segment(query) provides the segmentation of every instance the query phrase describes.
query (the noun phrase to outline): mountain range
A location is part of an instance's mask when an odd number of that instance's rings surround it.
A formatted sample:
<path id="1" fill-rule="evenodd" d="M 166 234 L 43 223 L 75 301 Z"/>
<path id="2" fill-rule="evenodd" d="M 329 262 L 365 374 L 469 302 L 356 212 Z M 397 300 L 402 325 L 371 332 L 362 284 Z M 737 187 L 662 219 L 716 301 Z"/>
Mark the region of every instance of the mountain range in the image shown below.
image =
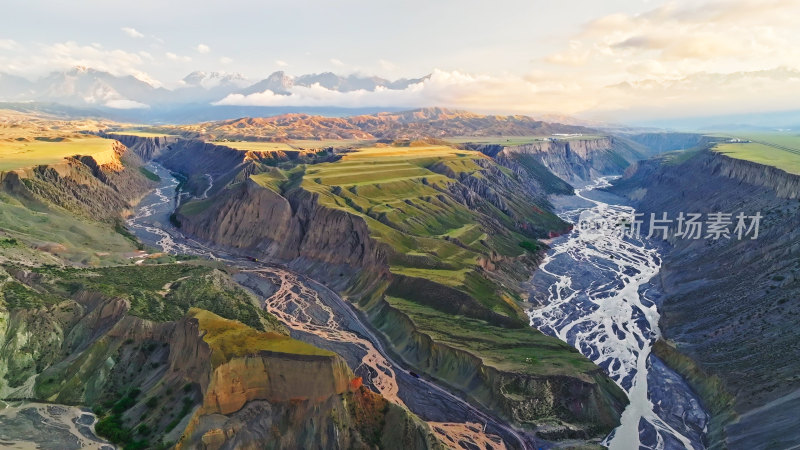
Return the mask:
<path id="1" fill-rule="evenodd" d="M 161 130 L 192 137 L 217 140 L 242 140 L 279 141 L 288 140 L 353 139 L 382 140 L 439 138 L 463 136 L 549 136 L 553 134 L 578 134 L 590 136 L 598 131 L 581 126 L 544 122 L 528 116 L 484 115 L 467 111 L 436 107 L 429 107 L 405 111 L 354 115 L 346 117 L 329 117 L 300 113 L 282 114 L 269 117 L 248 117 L 168 127 Z"/>
<path id="2" fill-rule="evenodd" d="M 278 71 L 259 81 L 253 81 L 240 74 L 234 73 L 196 71 L 186 75 L 173 90 L 157 86 L 131 75 L 121 76 L 86 67 L 79 66 L 65 71 L 54 72 L 36 80 L 31 80 L 11 74 L 0 73 L 0 102 L 32 102 L 55 103 L 67 106 L 117 110 L 153 108 L 176 108 L 181 105 L 207 103 L 220 100 L 231 94 L 247 95 L 269 91 L 279 95 L 289 95 L 293 86 L 309 87 L 317 84 L 326 89 L 339 92 L 349 92 L 357 90 L 373 91 L 378 88 L 400 90 L 427 78 L 389 80 L 374 76 L 363 76 L 354 74 L 343 76 L 329 72 L 294 76 Z"/>

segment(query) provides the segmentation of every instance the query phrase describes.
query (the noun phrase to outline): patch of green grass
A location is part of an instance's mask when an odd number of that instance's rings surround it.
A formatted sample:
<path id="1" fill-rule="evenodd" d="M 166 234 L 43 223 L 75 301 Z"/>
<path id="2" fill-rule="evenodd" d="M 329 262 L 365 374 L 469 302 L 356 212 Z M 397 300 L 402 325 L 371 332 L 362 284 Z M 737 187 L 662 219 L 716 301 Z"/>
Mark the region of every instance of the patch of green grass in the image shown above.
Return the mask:
<path id="1" fill-rule="evenodd" d="M 180 206 L 180 212 L 188 216 L 191 216 L 199 214 L 206 210 L 213 204 L 214 200 L 211 198 L 207 199 L 198 199 L 190 201 Z"/>
<path id="2" fill-rule="evenodd" d="M 158 182 L 161 180 L 160 176 L 150 171 L 144 167 L 140 167 L 139 170 L 146 178 L 152 181 Z"/>
<path id="3" fill-rule="evenodd" d="M 23 309 L 31 309 L 55 303 L 61 300 L 59 297 L 45 293 L 38 292 L 17 281 L 5 281 L 0 288 L 0 300 L 8 310 Z"/>
<path id="4" fill-rule="evenodd" d="M 116 444 L 121 445 L 124 450 L 136 450 L 150 448 L 149 442 L 145 439 L 138 440 L 134 438 L 134 431 L 126 425 L 123 413 L 132 407 L 136 402 L 136 398 L 140 393 L 139 389 L 133 389 L 113 404 L 110 412 L 99 419 L 95 426 L 95 430 L 99 436 L 103 437 Z M 144 435 L 149 434 L 149 427 L 142 425 L 136 429 L 139 434 Z"/>
<path id="5" fill-rule="evenodd" d="M 137 250 L 138 243 L 127 234 L 119 234 L 123 230 L 104 224 L 77 217 L 60 208 L 50 208 L 38 203 L 19 199 L 6 193 L 0 192 L 0 228 L 9 239 L 15 239 L 18 245 L 6 249 L 6 255 L 10 260 L 25 259 L 46 259 L 48 254 L 76 263 L 88 265 L 100 265 L 128 262 L 119 255 Z M 33 249 L 39 249 L 36 255 L 32 254 Z"/>
<path id="6" fill-rule="evenodd" d="M 240 321 L 258 330 L 284 331 L 277 319 L 259 306 L 258 300 L 242 288 L 222 272 L 206 265 L 187 262 L 171 264 L 118 266 L 94 269 L 63 268 L 46 265 L 33 270 L 45 276 L 47 281 L 35 286 L 36 291 L 19 283 L 9 282 L 5 285 L 9 291 L 6 302 L 21 307 L 32 307 L 62 301 L 81 291 L 98 292 L 106 296 L 124 298 L 130 302 L 129 314 L 158 322 L 180 320 L 191 307 L 200 307 L 211 311 L 223 317 Z M 14 271 L 14 266 L 7 266 L 8 271 Z"/>
<path id="7" fill-rule="evenodd" d="M 722 142 L 716 145 L 713 150 L 731 157 L 750 161 L 769 166 L 775 167 L 790 173 L 800 175 L 800 135 L 784 133 L 753 133 L 737 135 L 736 137 L 745 140 L 749 140 L 753 142 L 740 143 Z"/>
<path id="8" fill-rule="evenodd" d="M 535 253 L 537 253 L 540 249 L 540 248 L 539 244 L 534 242 L 528 241 L 523 241 L 519 243 L 519 246 L 530 252 Z"/>
<path id="9" fill-rule="evenodd" d="M 283 186 L 289 179 L 285 171 L 271 166 L 267 171 L 257 174 L 251 175 L 250 178 L 262 187 L 265 187 L 277 193 L 281 192 Z"/>
<path id="10" fill-rule="evenodd" d="M 385 299 L 393 307 L 410 317 L 419 331 L 431 337 L 436 341 L 473 354 L 482 359 L 484 363 L 502 370 L 515 371 L 539 375 L 573 374 L 577 371 L 596 371 L 596 366 L 567 344 L 555 338 L 547 336 L 530 327 L 516 328 L 500 328 L 481 320 L 461 316 L 455 317 L 419 303 L 396 297 L 389 296 Z"/>
<path id="11" fill-rule="evenodd" d="M 96 157 L 102 162 L 113 156 L 112 146 L 115 141 L 91 135 L 71 135 L 64 137 L 53 135 L 42 136 L 30 135 L 34 131 L 29 131 L 24 135 L 0 133 L 0 172 L 7 171 L 40 165 L 47 165 L 57 163 L 68 157 L 79 155 Z"/>
<path id="12" fill-rule="evenodd" d="M 670 165 L 679 165 L 683 163 L 699 153 L 699 150 L 682 150 L 678 151 L 674 151 L 662 154 L 661 157 L 665 164 Z"/>
<path id="13" fill-rule="evenodd" d="M 274 332 L 260 332 L 240 322 L 226 319 L 205 310 L 192 308 L 187 313 L 198 320 L 200 329 L 204 331 L 203 340 L 208 343 L 212 350 L 212 365 L 216 367 L 234 358 L 256 354 L 260 351 L 319 356 L 334 356 L 334 353 Z"/>
<path id="14" fill-rule="evenodd" d="M 458 287 L 463 285 L 466 279 L 468 269 L 451 270 L 443 269 L 433 269 L 413 267 L 406 267 L 394 265 L 390 268 L 392 273 L 404 275 L 412 277 L 423 278 L 433 281 L 437 283 L 452 287 Z"/>
<path id="15" fill-rule="evenodd" d="M 508 209 L 502 211 L 488 201 L 472 200 L 472 208 L 456 197 L 462 191 L 457 186 L 462 183 L 487 191 L 518 179 L 514 173 L 498 165 L 481 153 L 440 145 L 419 144 L 402 147 L 368 147 L 344 154 L 339 161 L 305 166 L 300 188 L 318 195 L 320 204 L 362 217 L 369 228 L 371 237 L 393 249 L 389 256 L 390 268 L 394 273 L 427 279 L 466 292 L 491 311 L 512 317 L 520 317 L 523 313 L 508 299 L 510 294 L 478 272 L 479 264 L 497 256 L 518 257 L 525 252 L 517 243 L 525 239 L 524 233 L 536 233 L 537 226 L 542 230 L 563 225 L 558 218 L 533 204 L 530 198 L 512 189 L 497 192 Z M 274 190 L 281 177 L 274 172 L 252 177 L 259 183 Z M 498 184 L 494 180 L 498 177 L 503 178 Z"/>

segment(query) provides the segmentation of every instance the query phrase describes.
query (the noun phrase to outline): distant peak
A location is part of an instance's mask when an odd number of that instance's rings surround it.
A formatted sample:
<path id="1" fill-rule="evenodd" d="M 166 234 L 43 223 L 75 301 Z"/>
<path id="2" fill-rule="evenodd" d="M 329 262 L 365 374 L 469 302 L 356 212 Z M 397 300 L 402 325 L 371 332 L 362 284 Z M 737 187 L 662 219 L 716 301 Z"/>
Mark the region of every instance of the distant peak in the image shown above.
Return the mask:
<path id="1" fill-rule="evenodd" d="M 201 71 L 193 71 L 182 79 L 183 83 L 189 86 L 197 86 L 205 88 L 210 88 L 222 85 L 232 85 L 241 86 L 246 85 L 247 81 L 246 77 L 239 73 L 232 73 L 212 71 L 211 72 Z"/>

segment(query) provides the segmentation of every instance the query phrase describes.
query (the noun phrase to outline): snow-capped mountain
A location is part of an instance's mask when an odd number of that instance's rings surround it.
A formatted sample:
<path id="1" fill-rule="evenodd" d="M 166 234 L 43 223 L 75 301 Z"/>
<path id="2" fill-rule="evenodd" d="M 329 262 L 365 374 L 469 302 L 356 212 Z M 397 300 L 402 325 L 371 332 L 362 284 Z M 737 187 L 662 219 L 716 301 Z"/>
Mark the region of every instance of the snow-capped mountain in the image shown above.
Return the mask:
<path id="1" fill-rule="evenodd" d="M 390 80 L 375 76 L 349 75 L 343 76 L 329 72 L 294 76 L 278 71 L 255 83 L 238 73 L 196 71 L 187 75 L 172 89 L 163 88 L 131 75 L 120 76 L 107 72 L 86 67 L 75 67 L 69 70 L 53 72 L 39 79 L 32 81 L 18 76 L 0 73 L 0 102 L 33 102 L 57 104 L 75 108 L 90 108 L 94 110 L 141 110 L 143 115 L 147 110 L 170 111 L 184 110 L 188 107 L 208 109 L 218 108 L 212 105 L 231 94 L 247 95 L 269 91 L 281 95 L 290 95 L 293 88 L 297 86 L 307 87 L 317 85 L 332 91 L 347 92 L 358 90 L 375 91 L 378 87 L 389 89 L 404 89 L 427 78 Z"/>
<path id="2" fill-rule="evenodd" d="M 406 88 L 410 85 L 423 81 L 429 77 L 413 79 L 400 79 L 393 81 L 374 76 L 363 76 L 352 74 L 347 76 L 343 76 L 328 72 L 316 74 L 310 74 L 294 77 L 287 75 L 282 71 L 277 71 L 266 78 L 236 93 L 244 95 L 263 92 L 268 90 L 281 95 L 288 95 L 292 86 L 302 86 L 307 87 L 317 84 L 329 90 L 341 92 L 348 92 L 358 90 L 374 91 L 378 87 L 401 90 Z"/>

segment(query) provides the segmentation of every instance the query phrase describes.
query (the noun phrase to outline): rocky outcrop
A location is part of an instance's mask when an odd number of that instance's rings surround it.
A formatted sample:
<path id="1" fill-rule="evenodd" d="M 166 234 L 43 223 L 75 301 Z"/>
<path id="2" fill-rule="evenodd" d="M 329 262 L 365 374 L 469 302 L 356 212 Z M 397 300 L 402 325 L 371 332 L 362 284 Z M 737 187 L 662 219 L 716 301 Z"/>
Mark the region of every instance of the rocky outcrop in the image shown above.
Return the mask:
<path id="1" fill-rule="evenodd" d="M 528 144 L 508 146 L 495 145 L 467 144 L 468 148 L 480 151 L 502 162 L 520 163 L 520 158 L 531 157 L 541 164 L 551 173 L 570 184 L 583 184 L 597 176 L 621 173 L 631 162 L 645 158 L 644 154 L 621 139 L 611 136 L 606 137 L 581 139 L 550 139 L 532 142 Z M 553 185 L 554 194 L 570 188 Z"/>
<path id="2" fill-rule="evenodd" d="M 470 351 L 445 345 L 416 330 L 412 320 L 389 307 L 384 296 L 395 296 L 409 299 L 459 322 L 473 320 L 501 336 L 505 330 L 523 330 L 532 334 L 539 333 L 529 328 L 511 298 L 501 299 L 498 286 L 512 286 L 527 278 L 537 259 L 526 251 L 515 257 L 500 256 L 492 248 L 475 258 L 475 274 L 470 274 L 470 286 L 452 287 L 423 278 L 390 273 L 388 266 L 402 260 L 403 264 L 453 270 L 431 255 L 409 255 L 392 247 L 387 239 L 402 235 L 403 225 L 359 209 L 344 207 L 350 198 L 341 186 L 328 187 L 309 180 L 285 182 L 278 189 L 266 187 L 251 179 L 232 183 L 210 198 L 185 203 L 174 216 L 183 232 L 232 252 L 283 263 L 350 297 L 388 338 L 391 346 L 415 368 L 467 393 L 469 397 L 521 426 L 533 428 L 555 416 L 561 425 L 554 438 L 596 438 L 613 429 L 626 402 L 623 392 L 598 369 L 541 371 L 528 374 L 519 366 L 502 370 L 481 359 L 492 352 Z M 420 185 L 435 191 L 430 197 L 405 201 L 407 208 L 419 208 L 419 215 L 435 223 L 436 210 L 458 213 L 464 215 L 475 213 L 481 233 L 511 236 L 510 245 L 519 248 L 518 236 L 543 236 L 551 229 L 568 226 L 549 212 L 545 188 L 535 182 L 536 168 L 532 164 L 511 171 L 487 157 L 475 156 L 468 171 L 458 171 L 444 163 L 427 167 L 451 180 L 433 186 L 419 180 Z M 552 349 L 546 342 L 536 345 L 559 354 L 574 355 L 574 350 L 552 338 Z M 446 249 L 473 251 L 465 244 L 448 236 Z M 371 227 L 375 222 L 398 231 L 384 234 Z M 492 240 L 478 236 L 485 249 Z M 407 234 L 412 246 L 417 235 Z M 400 329 L 396 325 L 407 322 L 410 326 Z"/>
<path id="3" fill-rule="evenodd" d="M 56 164 L 39 166 L 0 173 L 0 189 L 32 202 L 44 202 L 50 205 L 56 205 L 69 211 L 92 219 L 113 220 L 117 219 L 129 209 L 153 185 L 135 168 L 141 165 L 139 158 L 117 141 L 109 152 L 91 156 L 74 156 Z"/>
<path id="4" fill-rule="evenodd" d="M 339 448 L 368 447 L 379 442 L 386 448 L 441 448 L 426 424 L 400 407 L 387 404 L 383 398 L 354 382 L 354 375 L 339 355 L 309 355 L 279 352 L 238 350 L 243 356 L 231 358 L 218 365 L 213 364 L 215 350 L 203 339 L 206 332 L 194 317 L 185 317 L 177 321 L 157 323 L 129 315 L 127 301 L 81 290 L 72 298 L 44 308 L 7 311 L 0 307 L 0 399 L 33 399 L 66 404 L 94 406 L 97 412 L 111 407 L 128 429 L 144 426 L 149 431 L 139 433 L 162 443 L 177 442 L 178 448 L 257 448 L 268 442 L 276 448 L 294 448 L 324 442 Z M 355 403 L 363 406 L 364 402 L 382 405 L 371 417 L 361 413 Z M 24 281 L 28 275 L 19 273 L 14 276 Z M 120 404 L 120 397 L 130 398 Z"/>
<path id="5" fill-rule="evenodd" d="M 338 356 L 310 356 L 262 351 L 255 355 L 235 359 L 215 368 L 210 379 L 200 414 L 230 414 L 240 410 L 247 402 L 259 399 L 274 402 L 287 402 L 293 399 L 325 399 L 345 392 L 354 376 L 342 358 Z"/>
<path id="6" fill-rule="evenodd" d="M 238 410 L 226 415 L 212 414 L 194 418 L 189 431 L 178 444 L 176 448 L 228 449 L 269 447 L 279 449 L 310 448 L 376 448 L 399 449 L 443 449 L 426 424 L 400 407 L 388 402 L 365 387 L 350 388 L 341 394 L 319 399 L 295 398 L 285 402 L 251 401 Z"/>
<path id="7" fill-rule="evenodd" d="M 561 424 L 552 428 L 560 433 L 542 437 L 557 440 L 568 438 L 585 439 L 605 435 L 618 425 L 620 414 L 627 402 L 625 394 L 598 368 L 596 372 L 583 374 L 545 376 L 500 369 L 466 351 L 436 341 L 418 330 L 410 318 L 383 300 L 369 307 L 368 312 L 377 328 L 387 336 L 396 351 L 415 368 L 449 384 L 481 404 L 498 412 L 507 420 L 522 427 L 535 427 L 541 425 L 543 417 L 554 419 Z"/>
<path id="8" fill-rule="evenodd" d="M 181 208 L 175 215 L 184 232 L 219 245 L 266 259 L 277 260 L 308 273 L 318 272 L 326 279 L 332 276 L 334 267 L 341 268 L 349 275 L 355 271 L 365 270 L 379 278 L 388 273 L 385 251 L 379 243 L 369 237 L 369 231 L 364 219 L 346 212 L 325 207 L 318 203 L 315 194 L 299 189 L 290 192 L 284 197 L 248 179 L 207 201 L 199 212 L 188 207 Z"/>
<path id="9" fill-rule="evenodd" d="M 720 212 L 733 214 L 730 239 L 668 239 L 661 270 L 655 280 L 663 293 L 660 326 L 665 338 L 675 346 L 673 351 L 664 352 L 699 393 L 714 416 L 709 426 L 709 437 L 715 447 L 746 448 L 768 448 L 769 444 L 753 429 L 754 424 L 784 417 L 788 408 L 799 414 L 797 403 L 778 401 L 800 390 L 800 382 L 795 375 L 800 369 L 800 359 L 796 350 L 798 337 L 796 317 L 800 312 L 800 232 L 800 177 L 773 168 L 734 159 L 709 151 L 699 151 L 683 160 L 659 160 L 642 163 L 631 169 L 612 191 L 628 195 L 643 214 L 667 212 L 673 220 L 680 213 L 702 213 L 705 221 L 708 213 Z M 752 233 L 739 240 L 733 231 L 739 211 L 750 217 L 758 213 L 762 216 L 757 239 L 752 239 Z M 773 436 L 791 432 L 790 426 L 778 431 L 781 422 L 773 422 Z M 682 362 L 674 350 L 691 358 L 693 364 Z M 733 398 L 732 406 L 724 399 Z"/>
<path id="10" fill-rule="evenodd" d="M 121 133 L 98 133 L 102 137 L 117 140 L 139 156 L 144 161 L 150 161 L 157 158 L 169 148 L 173 144 L 177 143 L 180 138 L 176 136 L 155 136 L 151 137 L 139 136 Z"/>
<path id="11" fill-rule="evenodd" d="M 709 174 L 721 176 L 751 185 L 764 187 L 774 192 L 777 197 L 788 199 L 796 199 L 800 197 L 800 176 L 791 174 L 774 167 L 759 164 L 754 162 L 737 159 L 722 155 L 716 155 L 708 164 Z"/>
<path id="12" fill-rule="evenodd" d="M 0 399 L 28 399 L 92 407 L 101 418 L 96 431 L 121 445 L 169 446 L 183 437 L 178 446 L 186 448 L 259 448 L 268 443 L 275 448 L 310 447 L 324 441 L 341 448 L 442 448 L 426 424 L 401 407 L 386 405 L 384 399 L 353 382 L 354 376 L 342 358 L 334 354 L 319 356 L 237 348 L 239 356 L 217 366 L 213 348 L 204 340 L 205 332 L 191 316 L 166 321 L 167 309 L 186 307 L 209 296 L 221 314 L 263 322 L 268 314 L 240 308 L 243 291 L 230 288 L 235 284 L 216 270 L 211 288 L 188 275 L 149 289 L 147 265 L 110 268 L 127 273 L 123 288 L 117 289 L 119 281 L 106 281 L 87 289 L 85 279 L 105 276 L 66 267 L 32 267 L 3 258 L 0 268 Z M 59 164 L 2 174 L 3 187 L 7 193 L 43 208 L 66 208 L 91 220 L 118 218 L 133 200 L 131 196 L 150 187 L 137 169 L 141 161 L 120 144 L 111 161 L 76 157 Z M 299 199 L 297 224 L 305 226 L 316 217 Z M 312 247 L 324 248 L 320 240 L 335 240 L 321 232 L 306 237 Z M 358 409 L 370 404 L 382 405 L 367 415 Z M 190 264 L 172 265 L 180 272 Z M 158 322 L 140 317 L 152 315 Z"/>

